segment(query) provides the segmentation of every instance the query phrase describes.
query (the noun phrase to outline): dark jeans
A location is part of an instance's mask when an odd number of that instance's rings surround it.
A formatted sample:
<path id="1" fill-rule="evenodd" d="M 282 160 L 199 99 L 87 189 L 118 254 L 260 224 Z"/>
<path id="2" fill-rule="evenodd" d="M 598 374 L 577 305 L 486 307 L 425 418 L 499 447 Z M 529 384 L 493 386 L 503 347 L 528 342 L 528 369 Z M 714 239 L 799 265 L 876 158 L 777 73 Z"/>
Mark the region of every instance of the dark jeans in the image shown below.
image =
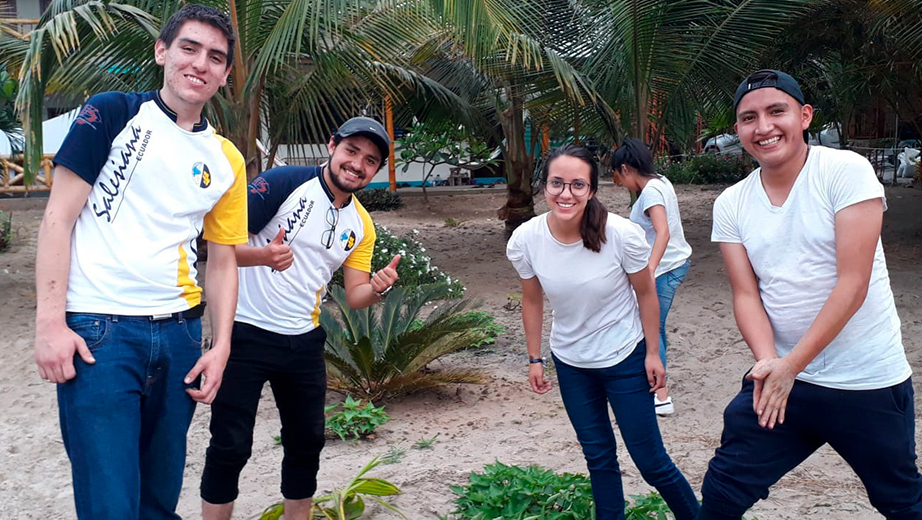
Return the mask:
<path id="1" fill-rule="evenodd" d="M 667 454 L 663 445 L 644 367 L 646 343 L 642 340 L 630 356 L 616 365 L 599 369 L 587 369 L 570 366 L 554 357 L 562 397 L 569 417 L 584 452 L 590 476 L 598 520 L 624 520 L 624 498 L 616 447 L 616 441 L 607 408 L 610 404 L 628 451 L 646 481 L 658 490 L 674 513 L 677 520 L 693 520 L 700 507 L 691 487 Z"/>
<path id="2" fill-rule="evenodd" d="M 711 461 L 702 486 L 703 505 L 699 519 L 738 519 L 759 499 L 767 499 L 770 486 L 824 444 L 829 443 L 850 465 L 865 485 L 871 504 L 889 520 L 922 520 L 922 479 L 916 467 L 913 390 L 910 378 L 902 383 L 884 389 L 861 391 L 836 390 L 796 380 L 787 403 L 785 422 L 770 430 L 759 426 L 752 404 L 753 382 L 744 380 L 740 393 L 733 399 L 724 412 L 724 428 L 720 445 Z"/>
<path id="3" fill-rule="evenodd" d="M 320 328 L 301 335 L 291 336 L 274 333 L 245 323 L 234 322 L 231 344 L 231 354 L 224 372 L 222 385 L 212 405 L 210 429 L 212 436 L 207 452 L 201 485 L 201 497 L 211 504 L 225 504 L 237 499 L 239 475 L 251 455 L 254 425 L 261 392 L 266 380 L 270 383 L 282 423 L 281 436 L 284 452 L 281 475 L 281 491 L 284 498 L 294 500 L 310 498 L 316 492 L 320 453 L 324 445 L 326 374 L 323 354 L 326 333 Z"/>
<path id="4" fill-rule="evenodd" d="M 79 356 L 74 357 L 76 378 L 57 386 L 59 412 L 63 441 L 71 462 L 76 512 L 79 519 L 179 519 L 175 512 L 182 483 L 186 452 L 186 436 L 196 404 L 187 394 L 184 378 L 201 355 L 201 322 L 199 318 L 153 320 L 148 317 L 134 317 L 68 312 L 67 325 L 84 339 L 96 360 L 95 364 L 85 364 Z"/>

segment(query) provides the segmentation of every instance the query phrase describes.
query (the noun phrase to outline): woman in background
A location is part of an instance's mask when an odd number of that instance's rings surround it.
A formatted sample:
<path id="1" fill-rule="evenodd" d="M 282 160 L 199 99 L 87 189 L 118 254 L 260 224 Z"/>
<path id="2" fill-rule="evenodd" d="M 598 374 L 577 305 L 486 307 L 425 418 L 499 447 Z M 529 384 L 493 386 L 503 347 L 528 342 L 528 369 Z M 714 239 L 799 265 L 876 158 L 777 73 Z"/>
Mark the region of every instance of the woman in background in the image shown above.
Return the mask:
<path id="1" fill-rule="evenodd" d="M 544 394 L 552 388 L 545 378 L 541 347 L 545 293 L 555 312 L 549 341 L 563 401 L 587 462 L 598 520 L 620 520 L 624 518 L 624 499 L 615 438 L 607 408 L 610 404 L 626 446 L 642 477 L 660 492 L 678 520 L 693 520 L 700 508 L 693 491 L 664 449 L 650 393 L 664 385 L 665 371 L 659 356 L 658 305 L 653 277 L 647 267 L 650 249 L 639 226 L 608 212 L 595 197 L 598 187 L 598 165 L 589 151 L 573 144 L 552 150 L 542 176 L 549 211 L 519 226 L 507 244 L 507 255 L 521 277 L 523 322 L 529 358 L 529 381 L 535 393 Z"/>
<path id="2" fill-rule="evenodd" d="M 684 281 L 690 265 L 691 248 L 685 238 L 675 191 L 669 180 L 655 173 L 652 154 L 643 142 L 627 137 L 613 154 L 611 163 L 617 183 L 639 195 L 630 212 L 630 220 L 643 228 L 647 243 L 652 247 L 649 262 L 650 271 L 654 273 L 656 290 L 659 301 L 659 352 L 664 368 L 667 364 L 666 355 L 667 348 L 666 319 L 678 287 Z M 664 385 L 654 396 L 657 415 L 668 415 L 674 413 L 674 405 Z"/>

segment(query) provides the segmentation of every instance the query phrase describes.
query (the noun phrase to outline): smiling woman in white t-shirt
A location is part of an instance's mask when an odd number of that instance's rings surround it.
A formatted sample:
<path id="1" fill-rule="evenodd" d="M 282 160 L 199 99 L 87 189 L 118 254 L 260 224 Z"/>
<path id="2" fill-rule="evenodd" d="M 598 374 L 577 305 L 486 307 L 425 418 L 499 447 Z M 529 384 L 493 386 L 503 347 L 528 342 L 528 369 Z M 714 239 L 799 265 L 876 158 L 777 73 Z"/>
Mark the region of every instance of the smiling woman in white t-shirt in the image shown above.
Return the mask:
<path id="1" fill-rule="evenodd" d="M 564 405 L 587 460 L 598 520 L 624 519 L 624 501 L 614 434 L 607 408 L 610 404 L 628 451 L 646 481 L 660 492 L 678 520 L 695 519 L 699 506 L 691 487 L 664 450 L 650 393 L 663 386 L 665 371 L 659 356 L 658 306 L 654 281 L 647 266 L 650 249 L 639 226 L 608 212 L 595 196 L 598 188 L 598 166 L 590 152 L 581 146 L 567 145 L 550 152 L 542 178 L 549 211 L 518 227 L 507 244 L 507 255 L 521 277 L 523 321 L 529 358 L 529 380 L 535 393 L 543 394 L 551 390 L 551 383 L 545 379 L 541 348 L 545 294 L 554 310 L 549 341 Z"/>
<path id="2" fill-rule="evenodd" d="M 678 287 L 684 280 L 690 265 L 691 248 L 685 238 L 675 191 L 668 179 L 655 173 L 652 154 L 643 142 L 632 138 L 625 138 L 620 147 L 613 153 L 611 162 L 616 182 L 639 195 L 632 207 L 629 219 L 644 230 L 646 240 L 652 249 L 649 263 L 650 271 L 654 273 L 660 313 L 660 333 L 659 352 L 664 368 L 666 367 L 666 319 Z M 658 415 L 674 414 L 674 406 L 666 386 L 656 391 L 655 406 Z"/>

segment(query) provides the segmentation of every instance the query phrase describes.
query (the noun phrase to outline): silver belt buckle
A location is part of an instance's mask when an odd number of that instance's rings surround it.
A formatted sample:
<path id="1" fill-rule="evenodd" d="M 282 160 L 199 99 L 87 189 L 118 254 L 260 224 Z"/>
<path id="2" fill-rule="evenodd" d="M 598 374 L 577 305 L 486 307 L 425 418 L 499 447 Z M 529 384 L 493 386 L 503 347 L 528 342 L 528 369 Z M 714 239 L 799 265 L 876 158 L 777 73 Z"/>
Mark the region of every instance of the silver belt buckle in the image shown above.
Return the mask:
<path id="1" fill-rule="evenodd" d="M 172 313 L 167 313 L 163 314 L 156 314 L 151 316 L 152 321 L 157 321 L 171 318 L 172 317 Z"/>

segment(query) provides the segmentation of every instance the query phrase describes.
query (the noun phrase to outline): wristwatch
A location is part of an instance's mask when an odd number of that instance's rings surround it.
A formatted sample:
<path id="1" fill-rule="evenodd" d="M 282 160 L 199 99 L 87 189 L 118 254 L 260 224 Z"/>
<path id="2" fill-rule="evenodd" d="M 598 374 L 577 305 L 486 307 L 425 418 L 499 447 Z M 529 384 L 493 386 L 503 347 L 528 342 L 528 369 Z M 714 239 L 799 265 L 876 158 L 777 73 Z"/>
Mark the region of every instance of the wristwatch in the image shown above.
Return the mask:
<path id="1" fill-rule="evenodd" d="M 532 364 L 541 363 L 542 365 L 546 365 L 547 359 L 546 357 L 533 358 L 529 357 L 529 363 Z"/>

